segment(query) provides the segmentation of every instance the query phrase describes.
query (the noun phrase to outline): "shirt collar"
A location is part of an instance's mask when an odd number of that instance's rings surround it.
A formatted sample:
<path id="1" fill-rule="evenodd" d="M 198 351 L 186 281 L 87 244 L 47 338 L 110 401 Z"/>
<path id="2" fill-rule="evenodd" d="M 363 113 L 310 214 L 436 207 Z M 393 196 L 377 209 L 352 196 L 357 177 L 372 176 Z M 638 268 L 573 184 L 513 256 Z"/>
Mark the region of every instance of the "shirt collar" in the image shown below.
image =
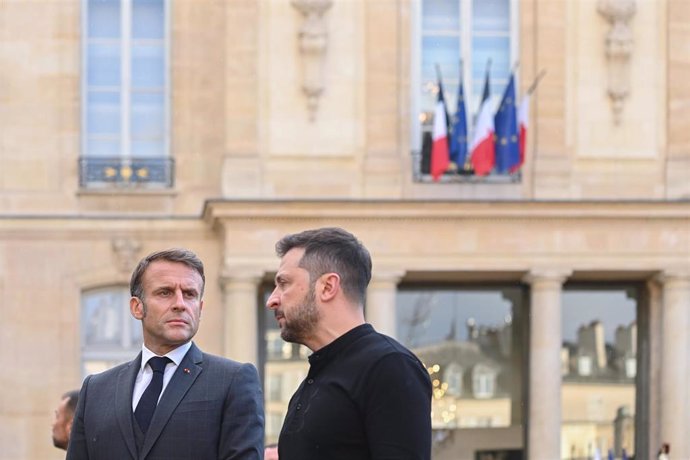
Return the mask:
<path id="1" fill-rule="evenodd" d="M 311 366 L 315 366 L 319 367 L 324 365 L 334 357 L 338 355 L 340 351 L 363 336 L 375 332 L 371 324 L 365 323 L 350 330 L 329 344 L 318 350 L 308 357 Z"/>
<path id="2" fill-rule="evenodd" d="M 191 347 L 192 343 L 191 340 L 186 343 L 176 348 L 165 355 L 163 355 L 167 357 L 177 366 L 178 366 Z M 144 345 L 142 343 L 142 351 L 141 370 L 143 371 L 148 362 L 151 357 L 158 356 Z"/>

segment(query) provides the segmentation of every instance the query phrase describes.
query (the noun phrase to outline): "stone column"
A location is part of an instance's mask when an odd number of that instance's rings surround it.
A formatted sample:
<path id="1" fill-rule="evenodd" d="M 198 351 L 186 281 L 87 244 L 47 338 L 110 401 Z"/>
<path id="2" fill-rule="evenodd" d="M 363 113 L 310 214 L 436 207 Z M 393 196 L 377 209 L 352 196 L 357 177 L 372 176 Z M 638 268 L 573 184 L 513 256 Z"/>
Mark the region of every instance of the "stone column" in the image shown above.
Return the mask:
<path id="1" fill-rule="evenodd" d="M 252 363 L 258 367 L 259 333 L 258 311 L 260 307 L 257 303 L 258 297 L 258 287 L 263 277 L 263 272 L 255 269 L 233 269 L 224 269 L 221 280 L 223 291 L 224 323 L 224 355 L 236 361 Z"/>
<path id="2" fill-rule="evenodd" d="M 669 443 L 671 448 L 671 458 L 690 458 L 688 415 L 690 404 L 688 385 L 690 381 L 690 370 L 688 350 L 688 328 L 690 324 L 690 273 L 686 271 L 665 271 L 658 278 L 662 286 L 662 294 L 661 365 L 661 412 L 660 441 Z"/>
<path id="3" fill-rule="evenodd" d="M 551 460 L 561 458 L 561 358 L 560 353 L 562 345 L 561 316 L 561 299 L 563 282 L 570 275 L 569 271 L 559 269 L 549 270 L 540 269 L 531 271 L 524 279 L 531 287 L 528 389 L 529 387 L 527 439 L 527 457 L 531 460 Z"/>
<path id="4" fill-rule="evenodd" d="M 367 291 L 367 298 L 365 312 L 367 321 L 373 325 L 377 331 L 394 338 L 397 336 L 396 325 L 396 300 L 397 286 L 404 275 L 403 271 L 390 270 L 374 272 Z"/>

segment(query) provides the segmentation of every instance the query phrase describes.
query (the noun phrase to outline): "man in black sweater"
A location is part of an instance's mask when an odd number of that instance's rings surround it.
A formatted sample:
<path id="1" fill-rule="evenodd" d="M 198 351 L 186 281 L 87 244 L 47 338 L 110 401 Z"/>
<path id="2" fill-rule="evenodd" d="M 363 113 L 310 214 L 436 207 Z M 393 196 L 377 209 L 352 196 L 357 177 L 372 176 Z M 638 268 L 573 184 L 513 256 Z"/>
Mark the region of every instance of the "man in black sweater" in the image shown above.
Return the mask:
<path id="1" fill-rule="evenodd" d="M 286 460 L 430 459 L 431 446 L 431 385 L 428 372 L 415 355 L 391 338 L 378 333 L 364 319 L 364 299 L 371 276 L 371 258 L 366 248 L 350 233 L 338 228 L 323 228 L 285 236 L 275 246 L 281 261 L 275 280 L 275 288 L 267 302 L 267 307 L 273 311 L 281 329 L 281 336 L 285 341 L 303 344 L 314 352 L 309 358 L 310 368 L 307 376 L 291 399 L 279 440 L 279 459 Z"/>

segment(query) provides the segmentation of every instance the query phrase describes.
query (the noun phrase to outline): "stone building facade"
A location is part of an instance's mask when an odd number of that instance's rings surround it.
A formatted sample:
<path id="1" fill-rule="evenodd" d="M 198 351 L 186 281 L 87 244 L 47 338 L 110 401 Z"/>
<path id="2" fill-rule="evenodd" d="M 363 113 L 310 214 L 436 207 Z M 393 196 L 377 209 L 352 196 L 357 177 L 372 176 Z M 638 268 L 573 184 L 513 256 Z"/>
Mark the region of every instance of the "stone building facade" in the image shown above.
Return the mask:
<path id="1" fill-rule="evenodd" d="M 399 294 L 408 286 L 514 286 L 527 296 L 522 311 L 518 386 L 508 426 L 436 431 L 434 459 L 471 459 L 478 450 L 513 449 L 534 460 L 570 458 L 560 430 L 571 405 L 563 385 L 562 295 L 569 285 L 633 285 L 637 290 L 634 448 L 637 459 L 652 459 L 662 442 L 670 442 L 674 458 L 690 458 L 690 213 L 690 6 L 683 0 L 635 1 L 509 0 L 512 45 L 520 96 L 543 69 L 547 72 L 533 95 L 525 161 L 520 174 L 497 180 L 449 177 L 435 183 L 418 170 L 419 70 L 421 14 L 432 2 L 409 0 L 165 0 L 159 19 L 121 20 L 113 38 L 99 33 L 98 0 L 11 0 L 0 3 L 0 291 L 4 321 L 0 327 L 0 441 L 0 460 L 61 458 L 48 437 L 52 411 L 64 391 L 79 386 L 85 374 L 132 356 L 139 347 L 133 327 L 114 305 L 123 305 L 130 271 L 139 258 L 162 247 L 185 246 L 200 254 L 207 267 L 206 306 L 197 342 L 203 350 L 258 364 L 262 376 L 267 375 L 267 326 L 262 298 L 278 264 L 273 244 L 286 233 L 321 226 L 341 226 L 355 233 L 370 249 L 375 263 L 365 316 L 378 330 L 396 337 L 400 334 Z M 138 8 L 158 8 L 155 1 L 115 0 L 105 3 L 134 18 Z M 160 82 L 138 81 L 138 70 L 159 64 Z M 122 58 L 112 73 L 88 73 L 114 54 Z M 115 112 L 117 133 L 98 132 L 98 121 Z M 132 144 L 112 156 L 92 153 L 123 140 Z M 136 120 L 159 120 L 150 138 Z M 114 88 L 99 80 L 118 75 Z M 116 93 L 118 102 L 101 102 Z"/>

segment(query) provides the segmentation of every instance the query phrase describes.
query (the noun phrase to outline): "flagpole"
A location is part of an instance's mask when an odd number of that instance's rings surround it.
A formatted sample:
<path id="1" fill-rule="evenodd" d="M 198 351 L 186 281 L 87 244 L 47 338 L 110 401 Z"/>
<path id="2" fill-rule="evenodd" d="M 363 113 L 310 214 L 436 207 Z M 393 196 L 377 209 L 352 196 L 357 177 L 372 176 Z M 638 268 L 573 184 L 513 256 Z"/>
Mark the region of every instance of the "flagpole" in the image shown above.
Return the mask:
<path id="1" fill-rule="evenodd" d="M 437 77 L 439 89 L 439 91 L 442 91 L 442 76 L 440 67 L 438 63 L 435 63 L 435 69 Z"/>
<path id="2" fill-rule="evenodd" d="M 546 73 L 546 69 L 542 69 L 528 89 L 527 94 L 531 96 L 534 91 L 535 91 L 539 83 Z"/>

